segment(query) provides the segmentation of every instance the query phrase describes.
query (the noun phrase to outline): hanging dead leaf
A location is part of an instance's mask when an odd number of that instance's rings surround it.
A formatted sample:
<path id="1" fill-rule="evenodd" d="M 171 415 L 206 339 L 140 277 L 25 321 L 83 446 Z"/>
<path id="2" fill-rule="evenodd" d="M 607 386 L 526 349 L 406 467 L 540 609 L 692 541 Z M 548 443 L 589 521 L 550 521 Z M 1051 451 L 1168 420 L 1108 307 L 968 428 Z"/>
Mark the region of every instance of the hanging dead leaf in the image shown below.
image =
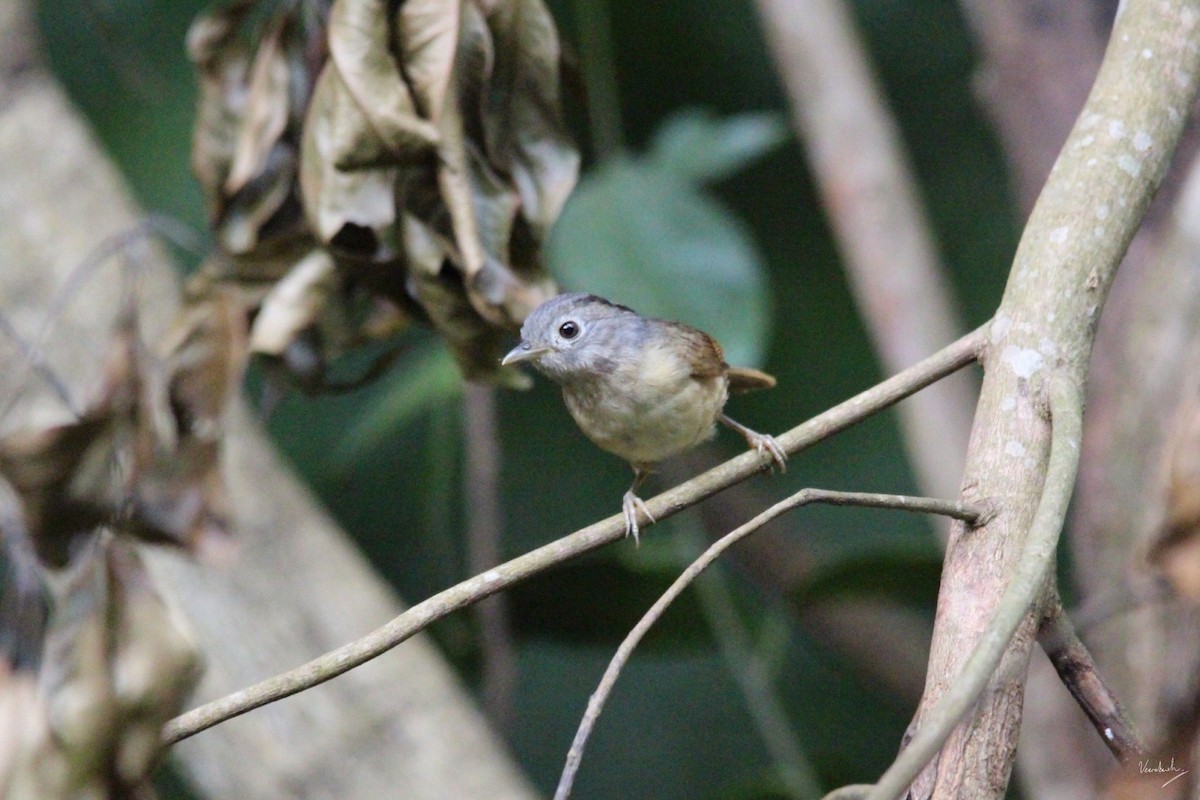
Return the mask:
<path id="1" fill-rule="evenodd" d="M 0 664 L 0 794 L 11 800 L 73 800 L 83 797 L 117 800 L 132 797 L 153 797 L 148 775 L 159 755 L 162 725 L 176 713 L 198 678 L 199 660 L 195 645 L 179 619 L 164 604 L 153 589 L 132 544 L 104 534 L 73 558 L 72 574 L 51 618 L 42 668 L 35 684 L 26 673 L 12 673 Z"/>
<path id="2" fill-rule="evenodd" d="M 536 241 L 543 241 L 578 180 L 579 156 L 567 132 L 563 116 L 562 51 L 554 21 L 542 0 L 507 0 L 497 4 L 486 19 L 494 37 L 496 60 L 482 120 L 488 159 L 498 171 L 510 177 L 521 196 L 523 213 Z"/>
<path id="3" fill-rule="evenodd" d="M 351 104 L 362 118 L 363 123 L 386 148 L 394 161 L 400 163 L 428 156 L 437 144 L 438 131 L 430 122 L 418 115 L 413 96 L 392 53 L 392 31 L 387 0 L 337 0 L 332 7 L 329 22 L 329 45 L 332 68 L 330 77 L 344 88 Z M 350 151 L 334 151 L 333 163 L 349 163 L 342 159 L 356 160 L 356 154 Z"/>
<path id="4" fill-rule="evenodd" d="M 194 21 L 187 34 L 187 51 L 199 74 L 199 103 L 192 144 L 192 167 L 204 192 L 210 220 L 214 221 L 222 215 L 224 204 L 223 186 L 233 160 L 241 120 L 245 113 L 247 94 L 244 89 L 251 60 L 249 49 L 239 36 L 242 25 L 254 4 L 252 0 L 242 0 L 201 16 Z"/>
<path id="5" fill-rule="evenodd" d="M 166 432 L 156 428 L 154 436 L 141 435 L 133 473 L 133 514 L 131 520 L 146 538 L 160 538 L 208 553 L 220 552 L 228 545 L 230 535 L 225 481 L 220 470 L 220 454 L 227 411 L 242 381 L 248 350 L 245 316 L 235 292 L 224 288 L 213 293 L 204 303 L 194 304 L 185 309 L 164 341 L 166 377 L 163 393 L 169 412 Z M 154 396 L 144 401 L 147 405 L 156 401 Z"/>
<path id="6" fill-rule="evenodd" d="M 284 37 L 290 25 L 290 17 L 282 16 L 274 20 L 259 44 L 247 77 L 245 109 L 238 127 L 232 162 L 222 188 L 226 195 L 233 195 L 254 178 L 263 173 L 269 156 L 282 138 L 289 122 L 291 101 L 290 93 L 291 73 Z"/>
<path id="7" fill-rule="evenodd" d="M 472 380 L 482 380 L 511 388 L 526 389 L 531 385 L 531 378 L 519 370 L 499 365 L 509 339 L 504 331 L 484 321 L 467 299 L 460 277 L 442 257 L 444 249 L 440 241 L 421 221 L 408 214 L 405 218 L 405 239 L 411 255 L 415 255 L 424 268 L 411 270 L 409 281 L 409 290 L 429 315 L 430 322 L 446 342 L 465 377 Z"/>
<path id="8" fill-rule="evenodd" d="M 396 22 L 401 62 L 404 66 L 404 74 L 411 87 L 420 115 L 436 129 L 445 106 L 459 37 L 461 1 L 457 0 L 405 0 L 399 7 Z"/>
<path id="9" fill-rule="evenodd" d="M 264 299 L 251 330 L 250 347 L 252 352 L 279 357 L 302 331 L 317 324 L 322 312 L 340 288 L 333 258 L 323 251 L 315 250 L 294 266 L 287 276 L 277 282 Z"/>
<path id="10" fill-rule="evenodd" d="M 1195 603 L 1200 603 L 1200 398 L 1196 398 L 1182 417 L 1171 445 L 1167 482 L 1166 517 L 1159 538 L 1150 546 L 1149 555 L 1150 561 L 1163 571 L 1177 593 Z"/>
<path id="11" fill-rule="evenodd" d="M 245 47 L 245 20 L 232 8 L 197 28 L 193 53 L 212 106 L 206 111 L 212 131 L 196 143 L 211 140 L 201 173 L 218 196 L 215 229 L 233 268 L 209 273 L 238 283 L 248 312 L 256 314 L 252 347 L 284 364 L 303 385 L 319 388 L 330 356 L 372 335 L 347 301 L 364 291 L 431 323 L 446 338 L 467 375 L 511 381 L 494 363 L 504 336 L 555 289 L 542 264 L 541 243 L 575 181 L 579 160 L 563 125 L 560 46 L 552 17 L 540 0 L 336 0 L 328 16 L 328 61 L 295 56 L 304 34 L 286 13 L 271 19 L 254 47 Z M 308 259 L 316 245 L 333 257 L 318 271 Z M 312 95 L 295 91 L 308 80 Z M 304 218 L 293 215 L 298 197 Z M 276 290 L 263 282 L 284 280 Z"/>
<path id="12" fill-rule="evenodd" d="M 341 255 L 378 263 L 391 262 L 396 256 L 394 227 L 396 218 L 393 193 L 398 171 L 394 168 L 366 168 L 348 171 L 338 166 L 339 153 L 346 145 L 346 105 L 343 101 L 343 90 L 332 70 L 326 69 L 319 78 L 304 130 L 300 177 L 303 199 L 310 224 L 320 242 Z"/>

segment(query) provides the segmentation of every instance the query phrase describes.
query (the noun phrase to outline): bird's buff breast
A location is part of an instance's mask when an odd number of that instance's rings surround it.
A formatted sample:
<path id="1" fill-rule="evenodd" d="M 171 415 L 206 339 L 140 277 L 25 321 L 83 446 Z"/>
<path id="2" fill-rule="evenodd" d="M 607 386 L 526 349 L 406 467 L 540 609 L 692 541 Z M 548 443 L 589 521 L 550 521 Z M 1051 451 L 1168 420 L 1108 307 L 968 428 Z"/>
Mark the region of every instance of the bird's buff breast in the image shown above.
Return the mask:
<path id="1" fill-rule="evenodd" d="M 711 437 L 716 419 L 727 399 L 727 383 L 723 376 L 701 379 L 692 376 L 686 364 L 668 354 L 653 350 L 635 363 L 627 363 L 607 374 L 592 376 L 589 380 L 563 385 L 565 404 L 582 431 L 598 446 L 634 464 L 650 465 L 683 451 Z"/>

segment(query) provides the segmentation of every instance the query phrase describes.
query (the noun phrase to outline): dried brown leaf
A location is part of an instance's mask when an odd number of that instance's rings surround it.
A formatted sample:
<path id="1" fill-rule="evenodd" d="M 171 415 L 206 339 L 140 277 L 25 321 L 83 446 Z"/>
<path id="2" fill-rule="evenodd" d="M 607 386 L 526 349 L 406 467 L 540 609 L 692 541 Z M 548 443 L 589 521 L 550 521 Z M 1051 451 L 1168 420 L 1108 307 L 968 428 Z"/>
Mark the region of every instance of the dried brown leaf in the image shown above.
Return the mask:
<path id="1" fill-rule="evenodd" d="M 234 291 L 216 290 L 203 302 L 188 305 L 165 340 L 165 381 L 148 392 L 139 411 L 139 431 L 132 472 L 133 528 L 143 538 L 179 544 L 193 551 L 219 553 L 227 546 L 230 533 L 226 489 L 220 470 L 220 451 L 226 412 L 244 373 L 248 349 L 245 313 Z"/>
<path id="2" fill-rule="evenodd" d="M 239 126 L 232 162 L 223 187 L 224 193 L 231 195 L 264 171 L 268 157 L 282 137 L 289 121 L 291 101 L 290 94 L 291 69 L 284 39 L 290 20 L 285 16 L 275 20 L 258 45 L 249 73 L 244 115 Z"/>
<path id="3" fill-rule="evenodd" d="M 239 37 L 241 27 L 252 6 L 253 2 L 237 2 L 198 17 L 188 31 L 187 44 L 189 56 L 198 69 L 200 95 L 192 145 L 192 168 L 204 191 L 210 219 L 215 221 L 223 213 L 224 199 L 223 187 L 234 157 L 239 127 L 246 108 L 246 93 L 244 89 L 251 60 L 249 49 Z"/>
<path id="4" fill-rule="evenodd" d="M 72 800 L 85 797 L 119 799 L 153 796 L 148 777 L 160 750 L 161 726 L 178 711 L 198 676 L 198 654 L 190 635 L 153 589 L 132 544 L 105 535 L 73 558 L 72 573 L 52 618 L 42 670 L 36 683 L 0 668 L 0 794 L 11 800 Z"/>
<path id="5" fill-rule="evenodd" d="M 333 258 L 323 250 L 315 250 L 296 264 L 286 276 L 277 282 L 264 299 L 251 329 L 250 348 L 252 352 L 277 357 L 281 356 L 302 331 L 316 325 L 325 309 L 339 290 L 340 284 Z"/>
<path id="6" fill-rule="evenodd" d="M 350 172 L 337 168 L 337 157 L 344 142 L 339 142 L 339 113 L 344 118 L 344 106 L 339 99 L 342 91 L 334 71 L 327 68 L 318 79 L 304 130 L 300 178 L 305 210 L 311 226 L 320 242 L 342 254 L 367 261 L 388 262 L 395 258 L 395 226 L 396 214 L 393 194 L 398 172 L 395 168 L 374 168 Z"/>
<path id="7" fill-rule="evenodd" d="M 498 364 L 504 353 L 509 336 L 502 329 L 485 322 L 467 298 L 461 277 L 452 269 L 438 268 L 443 262 L 444 248 L 438 237 L 419 220 L 407 214 L 404 219 L 405 240 L 410 254 L 422 266 L 409 272 L 409 291 L 426 311 L 433 326 L 443 338 L 466 377 L 473 380 L 481 380 L 512 388 L 527 389 L 533 381 L 523 372 Z"/>
<path id="8" fill-rule="evenodd" d="M 1200 603 L 1200 403 L 1194 402 L 1182 420 L 1172 441 L 1167 482 L 1166 518 L 1159 539 L 1150 547 L 1150 560 L 1163 571 L 1177 593 L 1195 603 Z"/>
<path id="9" fill-rule="evenodd" d="M 487 20 L 495 42 L 495 64 L 482 121 L 487 155 L 493 166 L 512 180 L 521 196 L 524 214 L 536 241 L 542 242 L 576 184 L 580 157 L 568 134 L 563 117 L 562 52 L 554 20 L 542 0 L 510 0 L 497 4 Z"/>
<path id="10" fill-rule="evenodd" d="M 396 162 L 402 162 L 427 156 L 436 147 L 438 136 L 437 128 L 418 114 L 412 94 L 392 53 L 392 35 L 387 0 L 337 0 L 332 7 L 329 22 L 329 50 L 333 70 L 362 119 L 363 123 L 386 148 Z M 355 158 L 353 151 L 342 151 L 332 153 L 334 163 L 343 163 L 344 158 Z"/>
<path id="11" fill-rule="evenodd" d="M 397 12 L 397 26 L 401 63 L 421 116 L 436 127 L 446 103 L 458 43 L 461 0 L 404 0 Z"/>

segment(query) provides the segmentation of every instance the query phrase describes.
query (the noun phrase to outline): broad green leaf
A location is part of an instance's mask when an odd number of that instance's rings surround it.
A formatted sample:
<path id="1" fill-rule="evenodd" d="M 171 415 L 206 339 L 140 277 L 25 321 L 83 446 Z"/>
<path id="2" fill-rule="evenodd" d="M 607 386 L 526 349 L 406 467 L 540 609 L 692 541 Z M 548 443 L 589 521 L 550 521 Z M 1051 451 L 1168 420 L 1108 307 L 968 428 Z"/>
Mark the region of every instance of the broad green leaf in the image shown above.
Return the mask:
<path id="1" fill-rule="evenodd" d="M 763 262 L 747 232 L 730 211 L 686 177 L 654 159 L 619 157 L 605 164 L 583 180 L 566 207 L 550 238 L 548 252 L 553 271 L 569 289 L 589 291 L 629 306 L 643 314 L 679 320 L 705 330 L 721 343 L 728 363 L 750 367 L 761 363 L 765 352 L 770 312 Z"/>
<path id="2" fill-rule="evenodd" d="M 674 116 L 664 124 L 655 137 L 650 156 L 656 162 L 683 177 L 699 181 L 716 181 L 735 173 L 778 146 L 787 138 L 788 130 L 785 119 L 776 112 L 745 113 L 719 120 L 709 112 L 692 108 Z"/>

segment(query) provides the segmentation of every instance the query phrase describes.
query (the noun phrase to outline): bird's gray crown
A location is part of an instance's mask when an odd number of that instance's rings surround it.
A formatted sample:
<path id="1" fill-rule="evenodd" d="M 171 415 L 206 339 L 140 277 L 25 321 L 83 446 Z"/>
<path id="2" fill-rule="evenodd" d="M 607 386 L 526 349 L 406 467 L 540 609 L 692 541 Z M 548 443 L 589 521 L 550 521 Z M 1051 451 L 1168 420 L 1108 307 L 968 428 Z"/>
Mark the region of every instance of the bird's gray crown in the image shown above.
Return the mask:
<path id="1" fill-rule="evenodd" d="M 561 382 L 570 381 L 583 375 L 610 372 L 614 358 L 620 358 L 623 348 L 635 345 L 642 332 L 644 320 L 633 310 L 592 294 L 579 292 L 559 295 L 543 303 L 530 314 L 521 329 L 522 347 L 530 351 L 546 351 L 531 362 L 552 378 Z M 573 322 L 574 329 L 564 326 Z"/>

